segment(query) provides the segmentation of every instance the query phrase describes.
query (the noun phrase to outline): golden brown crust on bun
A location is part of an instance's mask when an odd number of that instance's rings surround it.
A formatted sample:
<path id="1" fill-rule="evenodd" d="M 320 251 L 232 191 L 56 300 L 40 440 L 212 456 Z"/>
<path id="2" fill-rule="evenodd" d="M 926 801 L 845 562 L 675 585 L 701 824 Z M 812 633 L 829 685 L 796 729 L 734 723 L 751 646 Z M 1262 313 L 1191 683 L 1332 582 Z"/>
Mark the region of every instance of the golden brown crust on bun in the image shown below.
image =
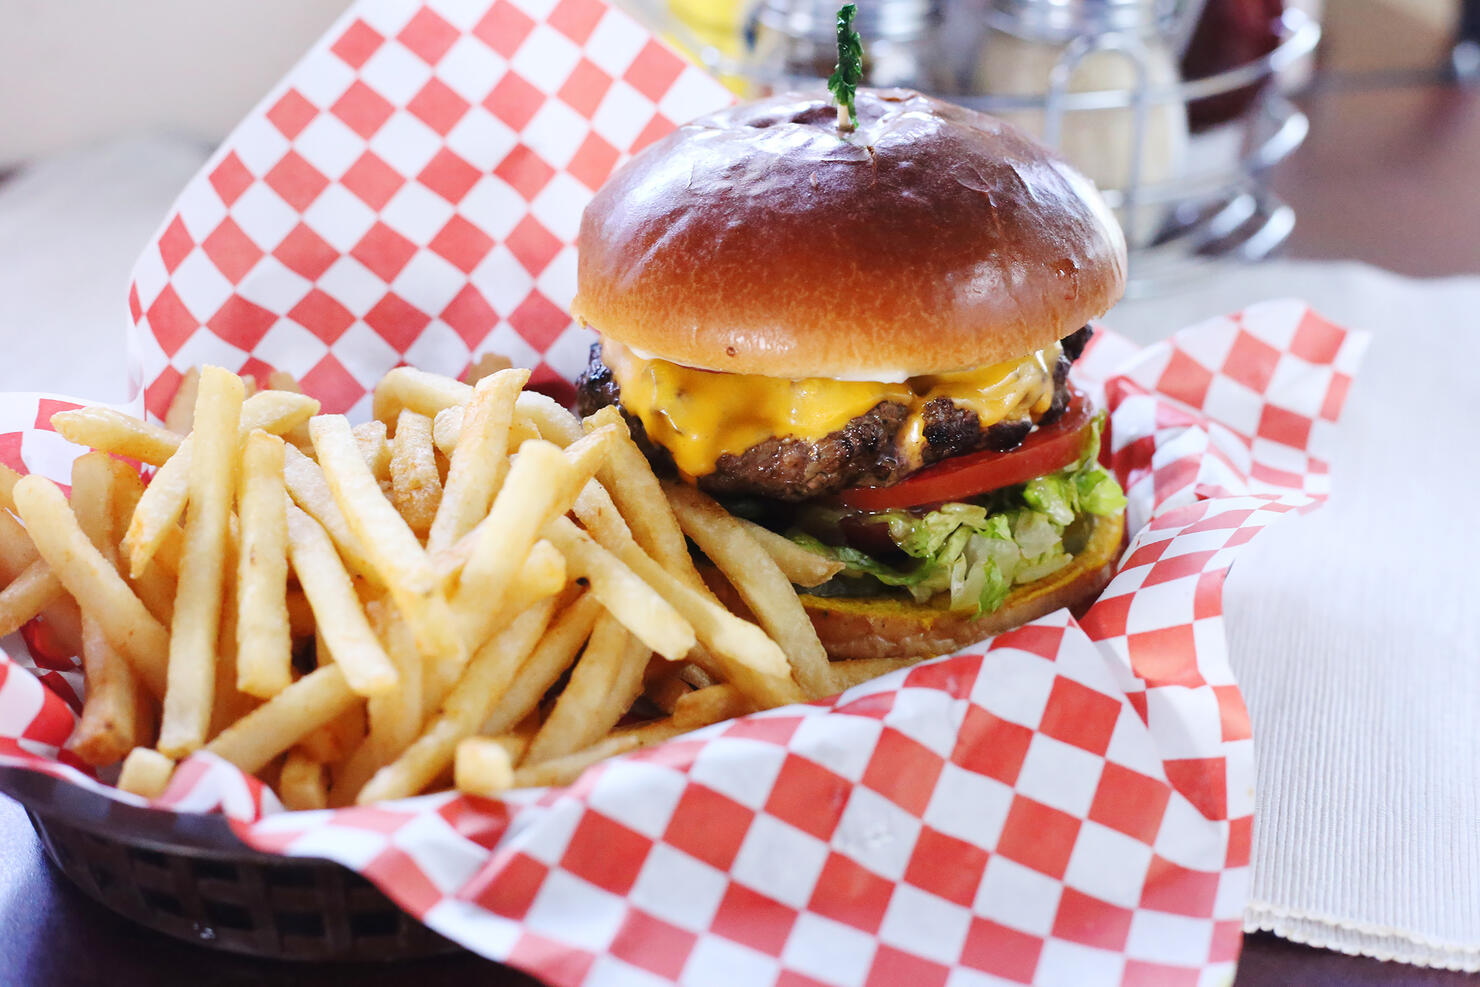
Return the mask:
<path id="1" fill-rule="evenodd" d="M 572 308 L 581 321 L 613 339 L 669 361 L 706 369 L 794 378 L 896 379 L 997 363 L 1048 346 L 1107 310 L 1123 293 L 1126 266 L 1124 237 L 1090 181 L 1009 125 L 982 114 L 906 90 L 859 90 L 857 131 L 845 134 L 836 127 L 836 107 L 823 96 L 790 95 L 741 104 L 681 127 L 619 169 L 585 209 L 579 234 L 578 292 Z"/>
<path id="2" fill-rule="evenodd" d="M 1064 606 L 1075 610 L 1092 602 L 1111 580 L 1124 533 L 1124 513 L 1099 518 L 1087 544 L 1068 566 L 1041 580 L 1014 589 L 1000 609 L 978 617 L 926 607 L 898 598 L 836 598 L 801 595 L 802 601 L 831 659 L 933 656 L 948 653 L 1024 624 Z"/>

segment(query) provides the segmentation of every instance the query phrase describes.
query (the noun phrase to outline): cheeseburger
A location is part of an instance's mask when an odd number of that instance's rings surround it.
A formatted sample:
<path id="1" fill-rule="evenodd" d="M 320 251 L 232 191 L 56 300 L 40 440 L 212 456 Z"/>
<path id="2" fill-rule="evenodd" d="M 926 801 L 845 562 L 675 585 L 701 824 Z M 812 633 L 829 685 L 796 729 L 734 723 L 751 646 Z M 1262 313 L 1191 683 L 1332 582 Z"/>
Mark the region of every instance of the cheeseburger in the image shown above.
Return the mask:
<path id="1" fill-rule="evenodd" d="M 1103 588 L 1122 543 L 1124 496 L 1097 460 L 1101 419 L 1071 385 L 1067 373 L 1091 334 L 1086 322 L 1108 309 L 1123 292 L 1126 262 L 1124 237 L 1091 183 L 1045 149 L 996 119 L 912 92 L 858 90 L 856 130 L 840 130 L 837 108 L 824 97 L 790 95 L 743 104 L 685 125 L 620 168 L 586 208 L 580 228 L 576 317 L 600 335 L 578 385 L 584 414 L 616 402 L 655 465 L 712 494 L 729 509 L 840 561 L 845 568 L 827 583 L 801 589 L 803 602 L 833 658 L 940 654 L 1065 606 L 1085 605 Z"/>

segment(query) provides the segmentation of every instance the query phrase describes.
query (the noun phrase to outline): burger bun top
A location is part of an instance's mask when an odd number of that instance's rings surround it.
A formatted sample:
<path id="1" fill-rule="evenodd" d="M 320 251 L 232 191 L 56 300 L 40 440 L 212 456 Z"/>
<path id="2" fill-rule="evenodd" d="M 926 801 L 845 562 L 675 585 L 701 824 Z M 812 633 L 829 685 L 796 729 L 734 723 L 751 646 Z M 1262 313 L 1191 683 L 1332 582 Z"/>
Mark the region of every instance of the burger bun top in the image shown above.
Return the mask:
<path id="1" fill-rule="evenodd" d="M 1092 183 L 1056 156 L 1003 121 L 910 91 L 859 89 L 858 126 L 840 131 L 835 106 L 823 96 L 785 95 L 738 105 L 687 124 L 642 152 L 617 171 L 584 210 L 579 237 L 577 317 L 602 334 L 648 355 L 702 369 L 793 378 L 894 380 L 1003 362 L 1050 345 L 1108 309 L 1123 294 L 1126 269 L 1124 236 Z"/>

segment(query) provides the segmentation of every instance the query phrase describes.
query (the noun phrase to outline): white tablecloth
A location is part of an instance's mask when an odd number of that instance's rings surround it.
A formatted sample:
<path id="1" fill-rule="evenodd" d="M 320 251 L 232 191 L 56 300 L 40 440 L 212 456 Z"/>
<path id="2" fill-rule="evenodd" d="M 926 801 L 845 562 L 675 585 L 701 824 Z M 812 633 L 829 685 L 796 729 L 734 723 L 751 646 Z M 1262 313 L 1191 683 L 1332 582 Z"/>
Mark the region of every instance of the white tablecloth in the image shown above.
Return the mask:
<path id="1" fill-rule="evenodd" d="M 1252 714 L 1258 769 L 1252 896 L 1245 927 L 1341 951 L 1472 971 L 1480 970 L 1480 632 L 1474 619 L 1480 612 L 1480 519 L 1469 501 L 1480 492 L 1480 461 L 1472 431 L 1480 382 L 1480 278 L 1413 281 L 1355 264 L 1282 264 L 1227 273 L 1178 297 L 1125 305 L 1107 320 L 1121 331 L 1145 340 L 1201 317 L 1269 297 L 1295 294 L 1347 327 L 1371 330 L 1375 336 L 1349 398 L 1332 464 L 1334 495 L 1323 509 L 1265 531 L 1233 569 L 1226 586 L 1231 659 Z"/>
<path id="2" fill-rule="evenodd" d="M 1227 580 L 1227 610 L 1232 657 L 1254 721 L 1259 771 L 1252 902 L 1246 925 L 1317 945 L 1416 963 L 1480 970 L 1480 638 L 1475 627 L 1480 527 L 1470 501 L 1480 497 L 1480 462 L 1471 433 L 1480 360 L 1480 278 L 1417 283 L 1354 264 L 1283 263 L 1225 270 L 1173 297 L 1122 304 L 1106 321 L 1134 339 L 1151 340 L 1189 323 L 1271 297 L 1300 296 L 1337 322 L 1376 334 L 1351 397 L 1332 464 L 1335 495 L 1322 511 L 1283 522 L 1261 535 Z M 126 280 L 132 261 L 204 153 L 193 145 L 136 141 L 48 162 L 0 186 L 0 390 L 50 390 L 103 400 L 122 400 Z"/>

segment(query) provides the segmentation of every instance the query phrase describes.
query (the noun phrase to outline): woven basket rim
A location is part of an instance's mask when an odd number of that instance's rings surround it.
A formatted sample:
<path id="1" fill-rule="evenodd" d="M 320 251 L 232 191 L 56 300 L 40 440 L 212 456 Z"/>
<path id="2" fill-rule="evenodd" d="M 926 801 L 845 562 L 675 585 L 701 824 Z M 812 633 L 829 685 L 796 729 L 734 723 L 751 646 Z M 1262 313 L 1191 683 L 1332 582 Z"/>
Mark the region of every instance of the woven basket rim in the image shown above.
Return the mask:
<path id="1" fill-rule="evenodd" d="M 324 858 L 294 857 L 262 853 L 248 846 L 236 835 L 225 816 L 214 813 L 185 812 L 125 803 L 61 778 L 20 767 L 0 765 L 0 793 L 10 796 L 43 821 L 54 819 L 101 838 L 163 853 L 257 862 L 290 860 L 306 865 L 341 866 Z"/>

